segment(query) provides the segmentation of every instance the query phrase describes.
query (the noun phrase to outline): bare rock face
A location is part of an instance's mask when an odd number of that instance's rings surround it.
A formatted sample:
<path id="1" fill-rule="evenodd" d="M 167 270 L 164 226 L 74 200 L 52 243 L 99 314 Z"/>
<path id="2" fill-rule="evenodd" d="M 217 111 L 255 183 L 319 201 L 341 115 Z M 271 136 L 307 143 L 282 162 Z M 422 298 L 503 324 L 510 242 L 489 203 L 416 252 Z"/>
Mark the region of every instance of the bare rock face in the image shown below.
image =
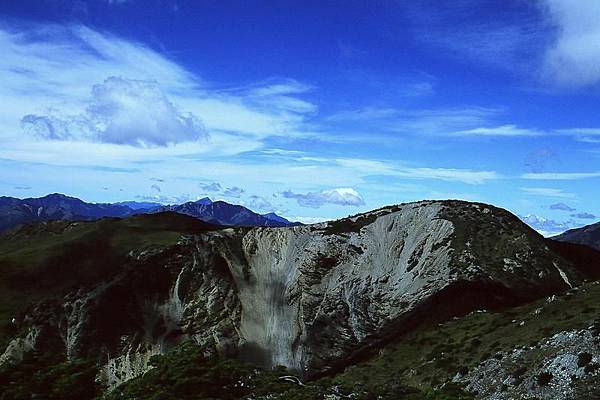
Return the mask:
<path id="1" fill-rule="evenodd" d="M 253 228 L 238 239 L 234 230 L 215 233 L 218 250 L 229 265 L 235 280 L 242 306 L 240 328 L 241 356 L 268 366 L 284 365 L 305 373 L 324 370 L 346 363 L 362 349 L 382 343 L 408 326 L 428 317 L 430 313 L 462 313 L 480 306 L 501 306 L 539 297 L 549 292 L 568 288 L 579 279 L 567 264 L 548 250 L 541 238 L 505 211 L 482 205 L 464 203 L 420 202 L 389 208 L 330 223 L 284 229 Z"/>
<path id="2" fill-rule="evenodd" d="M 569 264 L 549 250 L 541 237 L 506 211 L 482 204 L 428 201 L 389 207 L 334 222 L 283 228 L 229 228 L 182 239 L 177 247 L 130 255 L 133 265 L 111 281 L 72 294 L 50 311 L 35 314 L 52 317 L 28 317 L 19 322 L 30 334 L 12 343 L 3 358 L 18 357 L 20 345 L 35 348 L 39 332 L 52 331 L 61 338 L 68 357 L 95 356 L 105 364 L 101 378 L 111 387 L 146 371 L 150 355 L 161 353 L 182 340 L 191 339 L 225 355 L 236 356 L 266 366 L 283 365 L 304 374 L 322 373 L 351 363 L 364 352 L 382 345 L 399 333 L 424 320 L 434 318 L 442 319 L 484 307 L 501 307 L 542 297 L 578 284 L 582 278 Z"/>

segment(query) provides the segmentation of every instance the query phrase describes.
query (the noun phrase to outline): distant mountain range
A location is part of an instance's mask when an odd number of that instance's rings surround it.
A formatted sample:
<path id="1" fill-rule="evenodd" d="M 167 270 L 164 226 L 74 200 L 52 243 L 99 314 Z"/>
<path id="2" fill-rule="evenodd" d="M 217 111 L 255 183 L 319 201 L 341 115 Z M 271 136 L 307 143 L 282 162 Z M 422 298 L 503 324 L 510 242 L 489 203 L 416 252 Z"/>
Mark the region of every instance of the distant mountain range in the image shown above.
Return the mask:
<path id="1" fill-rule="evenodd" d="M 584 245 L 600 250 L 600 222 L 579 228 L 569 230 L 553 238 L 558 241 Z"/>
<path id="2" fill-rule="evenodd" d="M 195 217 L 207 222 L 221 225 L 242 226 L 257 226 L 280 227 L 301 224 L 288 221 L 288 220 L 273 213 L 263 215 L 258 214 L 243 206 L 231 204 L 223 201 L 217 201 L 213 202 L 210 198 L 204 198 L 194 202 L 189 202 L 178 205 L 167 205 L 151 211 L 158 212 L 171 211 Z"/>
<path id="3" fill-rule="evenodd" d="M 39 198 L 31 198 L 21 199 L 9 197 L 0 197 L 0 232 L 22 224 L 54 220 L 94 220 L 106 217 L 125 217 L 137 214 L 153 213 L 167 211 L 171 211 L 195 217 L 201 220 L 215 224 L 222 225 L 280 227 L 300 224 L 289 221 L 273 213 L 262 215 L 240 205 L 236 205 L 221 201 L 213 201 L 207 197 L 194 202 L 189 202 L 178 205 L 163 205 L 151 202 L 138 202 L 132 201 L 116 203 L 87 203 L 77 198 L 55 193 Z"/>

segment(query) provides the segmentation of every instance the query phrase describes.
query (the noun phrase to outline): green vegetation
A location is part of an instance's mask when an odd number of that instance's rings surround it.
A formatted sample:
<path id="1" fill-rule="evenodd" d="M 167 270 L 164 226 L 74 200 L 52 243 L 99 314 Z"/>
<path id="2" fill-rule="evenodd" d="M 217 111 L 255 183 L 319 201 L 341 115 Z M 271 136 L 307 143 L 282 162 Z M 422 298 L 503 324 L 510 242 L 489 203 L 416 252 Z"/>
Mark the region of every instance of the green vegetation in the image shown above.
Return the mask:
<path id="1" fill-rule="evenodd" d="M 437 391 L 431 390 L 423 391 L 406 386 L 396 379 L 391 379 L 383 385 L 374 385 L 369 376 L 365 379 L 343 384 L 329 378 L 324 378 L 316 381 L 301 383 L 299 379 L 292 377 L 284 368 L 268 371 L 234 361 L 205 356 L 199 346 L 191 343 L 186 343 L 166 355 L 153 357 L 152 362 L 154 368 L 142 376 L 128 382 L 106 395 L 102 400 L 133 399 L 179 400 L 192 399 L 219 399 L 223 400 L 246 399 L 312 400 L 323 399 L 326 395 L 335 393 L 344 397 L 353 394 L 359 399 L 451 400 L 472 399 L 457 386 L 449 384 Z"/>
<path id="2" fill-rule="evenodd" d="M 35 398 L 51 400 L 142 400 L 207 400 L 211 399 L 230 400 L 238 399 L 317 400 L 324 399 L 326 395 L 335 393 L 343 398 L 363 399 L 416 400 L 470 400 L 473 396 L 467 395 L 458 385 L 448 384 L 438 390 L 421 390 L 409 387 L 395 378 L 378 385 L 369 378 L 344 384 L 329 378 L 303 383 L 284 369 L 264 370 L 229 359 L 206 356 L 202 348 L 188 341 L 164 355 L 152 357 L 151 362 L 153 368 L 143 375 L 127 382 L 108 393 L 102 393 L 102 389 L 95 381 L 97 366 L 90 362 L 80 361 L 67 362 L 57 357 L 50 357 L 38 354 L 31 354 L 22 363 L 0 367 L 0 400 L 15 400 Z"/>
<path id="3" fill-rule="evenodd" d="M 91 222 L 52 221 L 46 223 L 27 225 L 17 230 L 0 236 L 0 347 L 5 347 L 9 337 L 15 334 L 15 326 L 11 321 L 24 311 L 30 303 L 52 298 L 59 298 L 76 287 L 92 285 L 115 275 L 127 262 L 127 255 L 131 250 L 172 245 L 184 234 L 190 234 L 214 228 L 194 218 L 173 213 L 159 213 L 161 214 L 141 215 L 124 219 L 109 218 Z"/>
<path id="4" fill-rule="evenodd" d="M 16 365 L 8 364 L 0 368 L 0 400 L 16 400 L 37 398 L 49 400 L 75 400 L 92 399 L 100 393 L 100 388 L 95 381 L 97 369 L 93 363 L 80 360 L 69 362 L 57 357 L 33 353 L 26 356 L 24 360 Z"/>
<path id="5" fill-rule="evenodd" d="M 395 377 L 410 385 L 418 388 L 437 387 L 457 375 L 464 375 L 481 362 L 491 358 L 502 358 L 502 352 L 533 345 L 559 332 L 585 328 L 591 325 L 600 326 L 600 320 L 596 319 L 600 310 L 597 300 L 600 296 L 600 285 L 593 284 L 580 287 L 575 291 L 559 296 L 552 302 L 543 299 L 527 305 L 506 310 L 502 312 L 477 312 L 440 324 L 434 322 L 416 328 L 382 350 L 379 354 L 368 361 L 350 367 L 334 378 L 334 382 L 341 384 L 368 379 L 374 386 L 381 386 Z M 513 372 L 514 379 L 520 379 L 530 366 L 536 365 L 536 353 L 532 352 L 531 359 L 523 359 L 524 364 L 520 369 Z M 586 372 L 596 368 L 588 353 L 581 353 L 578 362 L 584 365 L 587 361 Z"/>

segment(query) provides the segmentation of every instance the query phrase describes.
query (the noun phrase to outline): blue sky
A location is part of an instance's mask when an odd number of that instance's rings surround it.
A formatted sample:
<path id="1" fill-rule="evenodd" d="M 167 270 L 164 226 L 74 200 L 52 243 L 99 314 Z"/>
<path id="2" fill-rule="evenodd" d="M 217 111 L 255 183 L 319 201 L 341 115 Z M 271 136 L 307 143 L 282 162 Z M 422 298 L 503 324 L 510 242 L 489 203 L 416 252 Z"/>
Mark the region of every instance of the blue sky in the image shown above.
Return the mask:
<path id="1" fill-rule="evenodd" d="M 306 222 L 344 216 L 390 204 L 423 199 L 459 198 L 496 204 L 517 213 L 546 234 L 597 221 L 600 210 L 597 199 L 600 176 L 600 5 L 596 0 L 480 1 L 197 1 L 169 0 L 19 1 L 0 0 L 0 193 L 24 198 L 58 191 L 90 201 L 155 200 L 169 204 L 207 196 L 249 206 L 259 212 L 274 212 Z"/>

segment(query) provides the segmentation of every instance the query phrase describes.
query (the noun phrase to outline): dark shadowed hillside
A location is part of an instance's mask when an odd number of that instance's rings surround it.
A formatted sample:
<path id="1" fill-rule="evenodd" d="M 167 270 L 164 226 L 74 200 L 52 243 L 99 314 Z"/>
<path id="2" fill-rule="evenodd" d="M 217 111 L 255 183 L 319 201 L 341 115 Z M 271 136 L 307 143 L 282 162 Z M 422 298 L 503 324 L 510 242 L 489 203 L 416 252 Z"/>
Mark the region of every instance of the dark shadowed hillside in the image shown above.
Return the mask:
<path id="1" fill-rule="evenodd" d="M 590 225 L 580 228 L 570 230 L 564 233 L 553 238 L 553 239 L 564 242 L 586 245 L 594 248 L 600 251 L 600 222 L 595 224 Z"/>

